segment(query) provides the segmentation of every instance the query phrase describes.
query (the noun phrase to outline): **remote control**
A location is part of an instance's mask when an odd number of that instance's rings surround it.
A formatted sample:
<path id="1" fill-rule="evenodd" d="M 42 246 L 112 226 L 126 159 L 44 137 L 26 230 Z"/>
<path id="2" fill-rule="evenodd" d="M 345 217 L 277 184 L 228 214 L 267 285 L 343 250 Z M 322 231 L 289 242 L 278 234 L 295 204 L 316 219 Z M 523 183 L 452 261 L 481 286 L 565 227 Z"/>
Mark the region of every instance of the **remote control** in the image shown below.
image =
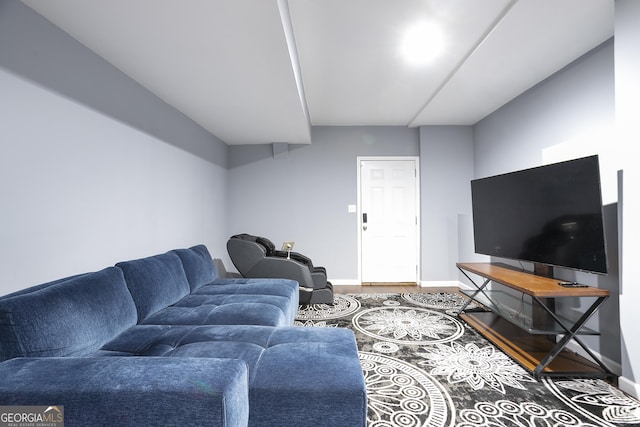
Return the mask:
<path id="1" fill-rule="evenodd" d="M 560 282 L 558 283 L 560 286 L 567 287 L 588 287 L 587 285 L 581 284 L 577 282 Z"/>

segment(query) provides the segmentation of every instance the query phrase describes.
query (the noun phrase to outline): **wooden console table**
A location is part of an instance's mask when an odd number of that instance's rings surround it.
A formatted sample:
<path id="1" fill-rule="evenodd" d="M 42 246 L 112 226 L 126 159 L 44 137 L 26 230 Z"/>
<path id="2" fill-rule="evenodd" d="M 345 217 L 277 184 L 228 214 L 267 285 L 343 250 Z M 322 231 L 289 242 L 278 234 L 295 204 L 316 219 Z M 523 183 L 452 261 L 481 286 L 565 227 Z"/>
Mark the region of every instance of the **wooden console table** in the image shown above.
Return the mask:
<path id="1" fill-rule="evenodd" d="M 462 290 L 470 299 L 459 311 L 458 316 L 473 327 L 486 338 L 523 366 L 537 378 L 541 376 L 580 376 L 608 378 L 616 377 L 603 362 L 579 339 L 579 335 L 600 335 L 597 331 L 584 327 L 586 322 L 609 296 L 609 291 L 593 287 L 562 287 L 557 279 L 544 277 L 489 263 L 456 263 L 457 267 L 476 288 L 472 290 Z M 565 297 L 594 299 L 592 303 L 578 320 L 571 320 L 560 316 L 554 311 L 556 299 Z M 566 346 L 572 339 L 577 342 L 592 360 L 588 359 L 566 350 Z M 465 310 L 473 300 L 490 310 Z M 482 283 L 476 283 L 467 273 L 478 275 L 482 278 Z M 488 289 L 487 285 L 492 282 L 499 284 L 495 289 Z"/>

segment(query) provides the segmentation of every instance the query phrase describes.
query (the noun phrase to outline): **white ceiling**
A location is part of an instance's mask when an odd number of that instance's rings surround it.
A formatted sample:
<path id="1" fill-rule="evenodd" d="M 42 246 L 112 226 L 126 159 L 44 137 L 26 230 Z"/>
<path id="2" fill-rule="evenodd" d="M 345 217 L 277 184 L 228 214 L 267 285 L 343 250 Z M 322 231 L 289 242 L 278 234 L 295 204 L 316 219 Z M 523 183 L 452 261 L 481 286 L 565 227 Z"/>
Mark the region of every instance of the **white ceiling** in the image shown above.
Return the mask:
<path id="1" fill-rule="evenodd" d="M 365 125 L 419 126 L 424 125 L 471 125 L 614 35 L 614 0 L 49 0 L 22 1 L 175 108 L 228 144 L 291 143 L 311 143 L 310 126 Z M 436 21 L 444 30 L 445 51 L 432 62 L 421 66 L 411 65 L 398 54 L 404 28 L 424 20 Z"/>

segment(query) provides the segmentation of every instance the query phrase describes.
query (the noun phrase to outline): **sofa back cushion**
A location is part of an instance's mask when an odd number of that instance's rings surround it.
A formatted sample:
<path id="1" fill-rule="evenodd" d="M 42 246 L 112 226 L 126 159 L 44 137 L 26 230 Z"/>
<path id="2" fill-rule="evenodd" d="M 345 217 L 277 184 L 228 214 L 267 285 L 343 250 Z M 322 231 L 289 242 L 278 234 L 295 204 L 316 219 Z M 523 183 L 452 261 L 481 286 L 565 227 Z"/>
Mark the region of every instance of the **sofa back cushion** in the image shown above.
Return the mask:
<path id="1" fill-rule="evenodd" d="M 197 245 L 187 249 L 177 249 L 172 251 L 179 257 L 182 263 L 190 288 L 192 292 L 203 286 L 212 282 L 217 278 L 217 270 L 213 260 L 206 246 L 202 245 Z"/>
<path id="2" fill-rule="evenodd" d="M 125 280 L 136 307 L 138 315 L 138 323 L 150 315 L 162 309 L 175 303 L 191 292 L 180 258 L 174 253 L 166 253 L 136 260 L 121 262 L 115 265 L 124 271 Z"/>
<path id="3" fill-rule="evenodd" d="M 17 357 L 64 356 L 85 356 L 96 351 L 123 331 L 136 323 L 137 318 L 136 309 L 120 269 L 110 267 L 100 271 L 57 280 L 20 291 L 0 298 L 0 361 Z"/>

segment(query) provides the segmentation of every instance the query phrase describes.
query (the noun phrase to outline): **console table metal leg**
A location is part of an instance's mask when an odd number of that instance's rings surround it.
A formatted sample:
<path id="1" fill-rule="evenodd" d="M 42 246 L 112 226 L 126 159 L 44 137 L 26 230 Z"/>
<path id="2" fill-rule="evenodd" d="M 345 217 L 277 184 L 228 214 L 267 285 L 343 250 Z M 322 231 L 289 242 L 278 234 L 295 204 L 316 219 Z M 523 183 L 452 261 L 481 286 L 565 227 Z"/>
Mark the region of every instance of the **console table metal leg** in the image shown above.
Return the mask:
<path id="1" fill-rule="evenodd" d="M 566 325 L 557 317 L 555 313 L 550 310 L 536 298 L 535 299 L 548 313 L 566 332 L 562 337 L 550 351 L 541 361 L 534 371 L 534 375 L 538 377 L 554 358 L 564 349 L 571 339 L 577 342 L 580 346 L 591 358 L 595 362 L 609 375 L 614 376 L 612 372 L 600 359 L 596 357 L 590 349 L 578 338 L 577 334 L 584 325 L 606 299 L 606 297 L 598 297 L 581 317 L 571 326 Z"/>
<path id="2" fill-rule="evenodd" d="M 462 313 L 471 302 L 474 301 L 475 297 L 481 292 L 484 294 L 483 289 L 492 281 L 488 278 L 483 281 L 482 286 L 478 286 L 472 278 L 463 270 L 459 268 L 459 270 L 476 288 L 473 294 L 469 296 L 469 298 L 463 306 L 458 310 L 458 314 Z"/>

